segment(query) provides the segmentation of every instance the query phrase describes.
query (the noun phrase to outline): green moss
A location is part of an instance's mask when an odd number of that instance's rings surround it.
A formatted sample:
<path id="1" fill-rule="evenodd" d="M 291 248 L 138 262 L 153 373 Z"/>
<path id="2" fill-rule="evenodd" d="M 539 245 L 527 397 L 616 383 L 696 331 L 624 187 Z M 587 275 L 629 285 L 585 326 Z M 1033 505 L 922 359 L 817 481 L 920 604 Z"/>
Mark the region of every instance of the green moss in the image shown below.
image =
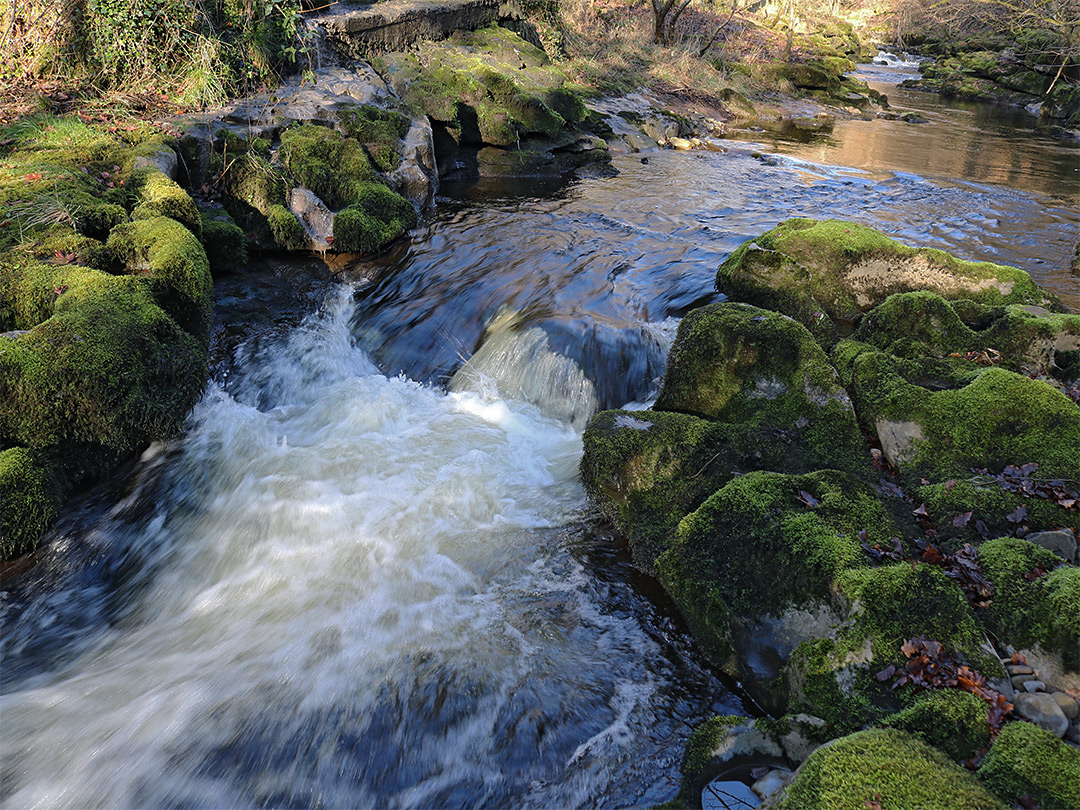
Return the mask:
<path id="1" fill-rule="evenodd" d="M 197 237 L 201 236 L 202 223 L 197 206 L 184 189 L 157 169 L 147 168 L 134 171 L 129 181 L 137 195 L 138 203 L 132 212 L 132 218 L 137 220 L 161 217 L 168 217 L 180 223 Z"/>
<path id="2" fill-rule="evenodd" d="M 334 246 L 336 251 L 351 252 L 372 252 L 389 243 L 417 224 L 418 218 L 413 205 L 399 195 L 379 183 L 369 183 L 357 187 L 355 203 L 336 215 L 334 223 Z"/>
<path id="3" fill-rule="evenodd" d="M 377 174 L 361 143 L 335 130 L 315 125 L 305 125 L 282 131 L 280 158 L 299 183 L 312 191 L 330 207 L 336 209 L 348 206 L 356 202 L 360 189 L 377 179 Z"/>
<path id="4" fill-rule="evenodd" d="M 787 673 L 797 708 L 822 718 L 842 731 L 850 731 L 870 722 L 878 722 L 912 695 L 892 692 L 889 684 L 878 682 L 875 674 L 891 664 L 902 664 L 905 658 L 900 649 L 905 640 L 920 636 L 940 641 L 949 650 L 991 678 L 1001 673 L 1000 664 L 981 650 L 982 632 L 961 590 L 935 566 L 903 563 L 885 567 L 848 570 L 838 577 L 838 586 L 854 607 L 851 617 L 837 632 L 835 638 L 814 640 L 800 645 L 792 656 Z"/>
<path id="5" fill-rule="evenodd" d="M 1080 752 L 1066 745 L 1049 732 L 1030 723 L 1017 721 L 1006 725 L 991 748 L 977 774 L 980 780 L 1008 804 L 1016 804 L 1025 796 L 1031 796 L 1038 804 L 1047 809 L 1080 807 Z"/>
<path id="6" fill-rule="evenodd" d="M 956 689 L 935 689 L 921 694 L 913 705 L 883 720 L 881 724 L 917 735 L 930 745 L 946 753 L 951 759 L 959 761 L 971 758 L 978 750 L 988 747 L 991 741 L 991 733 L 986 702 L 973 694 Z"/>
<path id="7" fill-rule="evenodd" d="M 984 262 L 963 262 L 939 250 L 909 248 L 866 226 L 835 220 L 792 219 L 741 246 L 721 265 L 716 279 L 717 289 L 733 298 L 785 313 L 805 324 L 820 341 L 834 343 L 844 327 L 894 293 L 928 289 L 948 299 L 967 298 L 988 306 L 1031 304 L 1061 308 L 1054 298 L 1040 290 L 1023 270 Z"/>
<path id="8" fill-rule="evenodd" d="M 208 340 L 212 302 L 212 281 L 205 251 L 193 233 L 173 219 L 159 217 L 131 222 L 114 228 L 105 247 L 131 272 L 148 275 L 156 299 L 161 307 L 172 316 L 182 328 L 204 341 Z"/>
<path id="9" fill-rule="evenodd" d="M 568 124 L 584 121 L 588 114 L 580 95 L 542 52 L 505 29 L 491 28 L 476 32 L 459 32 L 446 41 L 425 49 L 423 62 L 415 54 L 390 54 L 376 59 L 376 66 L 395 90 L 413 109 L 447 125 L 463 143 L 502 146 L 515 145 L 522 139 L 538 135 L 553 138 Z"/>
<path id="10" fill-rule="evenodd" d="M 857 339 L 899 358 L 932 358 L 946 360 L 959 371 L 971 375 L 980 370 L 976 363 L 949 355 L 991 350 L 997 365 L 1019 372 L 1024 364 L 1042 369 L 1054 369 L 1057 352 L 1074 350 L 1080 343 L 1080 315 L 1056 314 L 1040 309 L 1015 305 L 1004 307 L 988 307 L 963 299 L 951 302 L 931 291 L 893 294 L 872 310 L 861 322 L 855 335 Z"/>
<path id="11" fill-rule="evenodd" d="M 56 474 L 55 466 L 47 453 L 22 447 L 12 447 L 0 452 L 0 559 L 11 559 L 35 547 L 41 535 L 52 525 L 59 513 L 64 493 Z"/>
<path id="12" fill-rule="evenodd" d="M 911 491 L 918 501 L 926 504 L 930 515 L 941 527 L 945 527 L 942 537 L 946 550 L 955 551 L 966 542 L 978 544 L 984 539 L 979 529 L 979 522 L 985 525 L 989 538 L 1011 534 L 1018 524 L 1008 519 L 1020 506 L 1028 513 L 1023 523 L 1033 531 L 1046 531 L 1069 526 L 1080 533 L 1080 515 L 1074 510 L 1067 510 L 1051 500 L 1032 498 L 1003 490 L 996 482 L 975 477 L 912 487 Z"/>
<path id="13" fill-rule="evenodd" d="M 1062 656 L 1067 668 L 1075 669 L 1080 665 L 1080 569 L 1073 566 L 1058 566 L 1061 561 L 1054 553 L 1025 540 L 1001 537 L 980 546 L 980 564 L 995 588 L 994 601 L 983 618 L 990 629 L 1016 646 L 1027 647 L 1039 645 Z M 1024 575 L 1033 576 L 1039 566 L 1050 573 L 1030 580 Z"/>
<path id="14" fill-rule="evenodd" d="M 212 274 L 216 275 L 241 268 L 247 263 L 247 251 L 244 233 L 223 209 L 201 209 L 202 227 L 202 241 Z"/>
<path id="15" fill-rule="evenodd" d="M 746 431 L 769 425 L 779 440 L 789 444 L 788 452 L 805 455 L 806 469 L 832 467 L 869 475 L 863 440 L 857 428 L 851 404 L 824 352 L 802 325 L 786 317 L 743 304 L 721 303 L 694 310 L 681 322 L 655 409 L 686 412 L 741 425 Z"/>
<path id="16" fill-rule="evenodd" d="M 999 368 L 986 368 L 969 384 L 956 390 L 930 391 L 906 381 L 898 372 L 896 361 L 883 353 L 867 351 L 837 362 L 843 376 L 848 376 L 856 409 L 866 428 L 877 431 L 888 459 L 910 478 L 924 477 L 934 482 L 970 477 L 972 467 L 999 471 L 1009 464 L 1039 463 L 1040 478 L 1071 478 L 1080 466 L 1080 445 L 1074 439 L 1080 432 L 1080 409 L 1051 385 Z M 903 441 L 889 439 L 887 423 L 916 423 L 922 436 Z"/>
<path id="17" fill-rule="evenodd" d="M 410 126 L 410 120 L 405 116 L 395 111 L 382 109 L 369 105 L 361 105 L 342 111 L 339 115 L 341 125 L 347 135 L 362 144 L 367 151 L 369 157 L 381 172 L 390 172 L 400 164 L 401 157 L 398 148 L 399 143 L 406 135 Z"/>
<path id="18" fill-rule="evenodd" d="M 981 786 L 975 777 L 915 736 L 893 729 L 875 729 L 852 734 L 814 752 L 803 765 L 777 806 L 782 810 L 861 810 L 877 801 L 884 810 L 906 810 L 913 807 L 922 810 L 1004 810 L 1004 805 Z"/>
<path id="19" fill-rule="evenodd" d="M 685 613 L 693 629 L 704 639 L 724 626 L 728 613 L 749 616 L 773 613 L 828 598 L 837 576 L 847 567 L 861 562 L 862 554 L 856 535 L 865 528 L 874 541 L 887 542 L 896 528 L 869 487 L 842 473 L 827 470 L 806 475 L 754 472 L 731 480 L 682 521 L 670 546 L 656 561 L 659 579 Z M 803 499 L 803 491 L 817 504 L 811 507 Z"/>
<path id="20" fill-rule="evenodd" d="M 581 477 L 589 496 L 630 540 L 636 561 L 649 571 L 667 539 L 672 536 L 680 520 L 737 473 L 757 467 L 755 454 L 760 447 L 776 449 L 779 460 L 783 460 L 782 443 L 757 441 L 750 436 L 746 448 L 733 447 L 732 441 L 742 440 L 744 432 L 685 414 L 650 412 L 606 411 L 591 419 L 583 436 L 584 448 L 581 464 Z"/>
<path id="21" fill-rule="evenodd" d="M 154 282 L 136 276 L 113 276 L 86 268 L 70 268 L 66 277 L 67 287 L 55 304 L 52 316 L 17 338 L 0 338 L 0 435 L 12 443 L 41 449 L 74 444 L 102 447 L 111 460 L 176 431 L 201 392 L 206 378 L 206 344 L 183 331 L 157 304 L 150 290 Z M 66 451 L 60 457 L 74 481 L 96 471 L 82 468 L 83 461 Z"/>
<path id="22" fill-rule="evenodd" d="M 249 152 L 236 160 L 225 173 L 224 184 L 227 195 L 226 204 L 231 200 L 238 202 L 260 214 L 267 215 L 271 206 L 283 204 L 288 187 L 288 182 L 279 168 L 275 167 L 263 156 Z M 239 216 L 243 217 L 243 212 L 241 208 Z M 229 210 L 236 217 L 236 212 Z"/>
<path id="23" fill-rule="evenodd" d="M 269 207 L 266 213 L 267 220 L 274 240 L 276 244 L 288 250 L 302 250 L 308 247 L 309 237 L 300 220 L 290 211 L 282 205 L 276 204 Z"/>

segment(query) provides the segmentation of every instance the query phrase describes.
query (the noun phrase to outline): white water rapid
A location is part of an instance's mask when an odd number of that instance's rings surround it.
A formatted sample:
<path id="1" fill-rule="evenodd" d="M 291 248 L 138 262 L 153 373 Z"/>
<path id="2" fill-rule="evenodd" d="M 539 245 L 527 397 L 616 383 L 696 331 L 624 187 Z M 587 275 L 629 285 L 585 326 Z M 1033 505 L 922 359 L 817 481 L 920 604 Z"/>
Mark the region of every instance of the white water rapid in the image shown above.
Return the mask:
<path id="1" fill-rule="evenodd" d="M 169 464 L 175 487 L 130 542 L 155 562 L 156 576 L 126 597 L 134 600 L 72 662 L 28 678 L 0 699 L 3 736 L 4 808 L 273 807 L 603 806 L 605 789 L 642 756 L 632 727 L 655 724 L 665 666 L 642 666 L 659 648 L 635 617 L 615 608 L 567 548 L 569 531 L 585 501 L 577 480 L 581 434 L 543 411 L 577 414 L 581 405 L 539 406 L 464 390 L 448 393 L 381 374 L 350 339 L 351 290 L 344 288 L 282 343 L 265 349 L 242 380 L 207 393 Z"/>

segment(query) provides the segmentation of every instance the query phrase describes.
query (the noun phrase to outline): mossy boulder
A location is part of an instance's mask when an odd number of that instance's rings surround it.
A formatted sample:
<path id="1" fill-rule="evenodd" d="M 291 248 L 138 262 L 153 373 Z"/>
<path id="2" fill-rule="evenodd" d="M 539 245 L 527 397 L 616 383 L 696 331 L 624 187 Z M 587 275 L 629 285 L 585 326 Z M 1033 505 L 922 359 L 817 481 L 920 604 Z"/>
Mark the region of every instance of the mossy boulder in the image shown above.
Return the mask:
<path id="1" fill-rule="evenodd" d="M 364 187 L 377 179 L 377 172 L 360 142 L 328 127 L 309 124 L 285 130 L 282 134 L 280 156 L 285 165 L 301 185 L 309 189 L 332 208 L 337 209 L 353 204 Z"/>
<path id="2" fill-rule="evenodd" d="M 898 710 L 913 697 L 908 691 L 893 692 L 889 684 L 877 681 L 876 674 L 891 664 L 900 665 L 906 660 L 900 649 L 903 641 L 920 636 L 940 641 L 945 651 L 953 653 L 990 678 L 1003 673 L 999 662 L 981 649 L 982 631 L 960 588 L 934 566 L 902 563 L 879 568 L 852 569 L 837 578 L 837 587 L 852 607 L 845 621 L 828 636 L 808 641 L 796 648 L 786 672 L 793 707 L 824 719 L 841 731 L 852 731 Z"/>
<path id="3" fill-rule="evenodd" d="M 247 263 L 247 247 L 244 233 L 224 209 L 219 207 L 204 207 L 200 209 L 202 228 L 201 241 L 205 250 L 212 274 L 217 275 L 242 268 Z"/>
<path id="4" fill-rule="evenodd" d="M 981 566 L 994 587 L 994 599 L 983 620 L 993 632 L 1018 647 L 1039 647 L 1060 656 L 1065 667 L 1074 671 L 1080 670 L 1080 568 L 1069 565 L 1060 565 L 1061 561 L 1053 552 L 1022 539 L 1000 538 L 983 544 L 979 551 Z"/>
<path id="5" fill-rule="evenodd" d="M 95 482 L 123 458 L 176 431 L 205 386 L 212 285 L 206 254 L 196 235 L 202 231 L 201 216 L 189 194 L 153 165 L 139 166 L 144 156 L 161 148 L 160 140 L 133 147 L 75 119 L 31 116 L 2 131 L 4 162 L 0 170 L 0 202 L 7 203 L 9 226 L 0 238 L 0 343 L 0 553 L 9 558 L 33 547 L 58 513 L 71 488 Z"/>
<path id="6" fill-rule="evenodd" d="M 741 304 L 715 304 L 691 312 L 680 324 L 659 398 L 653 409 L 645 412 L 608 411 L 593 418 L 585 433 L 581 476 L 590 495 L 631 540 L 637 562 L 650 571 L 661 544 L 672 535 L 679 520 L 732 478 L 756 470 L 806 474 L 829 466 L 866 479 L 872 473 L 850 402 L 827 358 L 804 327 L 785 316 Z"/>
<path id="7" fill-rule="evenodd" d="M 918 291 L 891 295 L 866 315 L 859 323 L 854 338 L 901 359 L 943 361 L 950 369 L 943 384 L 951 377 L 972 376 L 982 370 L 977 363 L 965 357 L 971 352 L 985 364 L 991 362 L 1014 371 L 1048 371 L 1070 379 L 1080 372 L 1071 362 L 1074 353 L 1080 349 L 1080 315 L 1051 312 L 1045 308 L 1023 305 L 988 307 L 966 299 L 946 300 L 934 292 Z"/>
<path id="8" fill-rule="evenodd" d="M 1044 808 L 1080 808 L 1080 752 L 1062 742 L 1049 732 L 1031 723 L 1016 721 L 1004 726 L 976 774 L 982 783 L 1010 805 L 1015 805 L 1028 795 Z"/>
<path id="9" fill-rule="evenodd" d="M 874 542 L 886 543 L 897 528 L 868 486 L 841 472 L 828 470 L 804 475 L 754 472 L 733 479 L 680 522 L 675 535 L 654 562 L 658 578 L 681 612 L 706 654 L 732 674 L 745 679 L 747 688 L 772 709 L 783 711 L 787 701 L 776 682 L 795 645 L 829 631 L 845 607 L 837 589 L 837 579 L 848 567 L 863 563 L 857 534 L 865 529 Z"/>
<path id="10" fill-rule="evenodd" d="M 974 756 L 976 752 L 989 746 L 991 741 L 991 729 L 988 717 L 987 703 L 974 694 L 956 689 L 934 689 L 920 694 L 911 706 L 882 720 L 882 726 L 895 728 L 917 735 L 929 744 L 946 754 L 955 761 L 967 760 Z"/>
<path id="11" fill-rule="evenodd" d="M 132 219 L 139 220 L 166 217 L 175 220 L 197 237 L 201 236 L 202 222 L 198 208 L 187 192 L 174 181 L 155 168 L 148 167 L 135 170 L 129 178 L 130 189 L 136 196 L 138 202 L 131 212 Z"/>
<path id="12" fill-rule="evenodd" d="M 721 302 L 694 310 L 681 321 L 654 410 L 682 412 L 745 425 L 763 420 L 782 430 L 795 431 L 801 424 L 808 443 L 824 446 L 837 459 L 861 446 L 851 404 L 828 358 L 805 327 L 788 317 L 745 304 Z"/>
<path id="13" fill-rule="evenodd" d="M 153 281 L 134 276 L 114 276 L 87 268 L 69 267 L 62 276 L 64 284 L 49 317 L 24 333 L 0 339 L 0 435 L 6 442 L 36 448 L 47 448 L 69 442 L 100 446 L 120 454 L 136 450 L 150 441 L 174 433 L 204 387 L 206 368 L 206 342 L 182 329 L 157 303 Z M 43 283 L 58 277 L 30 265 L 15 272 L 34 274 Z"/>
<path id="14" fill-rule="evenodd" d="M 779 810 L 861 810 L 872 805 L 891 809 L 952 810 L 962 807 L 968 810 L 1005 810 L 1005 805 L 978 782 L 975 776 L 914 735 L 895 729 L 874 729 L 855 733 L 820 748 L 801 766 L 795 778 L 775 807 Z"/>
<path id="15" fill-rule="evenodd" d="M 999 472 L 1009 465 L 1038 464 L 1040 478 L 1071 478 L 1080 467 L 1080 409 L 1061 392 L 1048 384 L 998 367 L 985 368 L 969 383 L 957 389 L 934 391 L 905 380 L 894 357 L 851 342 L 838 346 L 835 355 L 842 380 L 847 383 L 863 425 L 877 434 L 886 458 L 909 479 L 925 478 L 934 483 L 970 476 L 973 468 Z"/>
<path id="16" fill-rule="evenodd" d="M 1025 304 L 1061 309 L 1054 297 L 1038 288 L 1024 270 L 990 263 L 961 261 L 940 250 L 908 247 L 867 226 L 836 220 L 793 219 L 742 245 L 721 265 L 716 278 L 717 289 L 734 299 L 782 312 L 802 322 L 821 341 L 830 345 L 862 315 L 894 293 L 929 289 L 947 299 L 965 298 L 987 306 Z"/>
<path id="17" fill-rule="evenodd" d="M 352 204 L 336 215 L 334 221 L 334 245 L 336 250 L 347 252 L 371 252 L 395 239 L 404 232 L 416 226 L 418 218 L 415 210 L 409 202 L 385 186 L 376 182 L 356 186 Z"/>
<path id="18" fill-rule="evenodd" d="M 205 251 L 193 233 L 173 219 L 158 217 L 125 223 L 113 230 L 106 245 L 107 250 L 131 273 L 146 276 L 158 304 L 175 319 L 179 326 L 204 341 L 209 335 L 212 280 Z"/>
<path id="19" fill-rule="evenodd" d="M 583 121 L 588 113 L 579 95 L 542 51 L 506 29 L 495 27 L 472 32 L 459 32 L 447 40 L 425 49 L 424 60 L 412 53 L 397 53 L 378 57 L 374 63 L 398 96 L 413 108 L 448 127 L 460 143 L 510 146 L 522 139 L 538 135 L 553 138 L 565 127 Z"/>

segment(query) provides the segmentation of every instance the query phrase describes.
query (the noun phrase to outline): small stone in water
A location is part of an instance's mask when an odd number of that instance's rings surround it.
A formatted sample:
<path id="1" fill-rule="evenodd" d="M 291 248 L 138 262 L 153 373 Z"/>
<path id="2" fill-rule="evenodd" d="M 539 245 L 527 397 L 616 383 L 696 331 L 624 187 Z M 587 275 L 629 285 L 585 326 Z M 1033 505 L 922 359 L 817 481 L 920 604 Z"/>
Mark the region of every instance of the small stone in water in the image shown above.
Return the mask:
<path id="1" fill-rule="evenodd" d="M 791 774 L 791 772 L 785 769 L 773 769 L 759 779 L 753 784 L 752 789 L 757 795 L 764 799 L 771 795 L 784 786 Z"/>

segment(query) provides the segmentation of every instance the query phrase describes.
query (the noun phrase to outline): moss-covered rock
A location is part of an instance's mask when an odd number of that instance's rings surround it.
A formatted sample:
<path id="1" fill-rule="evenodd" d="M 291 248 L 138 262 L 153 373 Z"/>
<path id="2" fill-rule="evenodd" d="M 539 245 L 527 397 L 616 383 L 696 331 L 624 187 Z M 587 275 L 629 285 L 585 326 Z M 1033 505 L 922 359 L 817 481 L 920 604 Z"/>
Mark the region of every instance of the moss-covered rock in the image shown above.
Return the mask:
<path id="1" fill-rule="evenodd" d="M 852 569 L 838 577 L 838 587 L 853 607 L 847 620 L 831 636 L 803 643 L 792 655 L 787 674 L 793 706 L 826 720 L 842 731 L 852 731 L 867 723 L 878 722 L 913 697 L 908 693 L 892 693 L 889 684 L 877 681 L 876 674 L 891 664 L 902 664 L 905 658 L 900 649 L 905 640 L 921 636 L 940 641 L 945 648 L 991 678 L 1001 673 L 1000 664 L 981 650 L 982 632 L 961 590 L 935 566 L 902 563 L 881 568 Z"/>
<path id="2" fill-rule="evenodd" d="M 978 751 L 989 746 L 991 741 L 991 733 L 986 702 L 973 694 L 956 689 L 935 689 L 920 694 L 913 705 L 883 720 L 882 725 L 915 734 L 956 761 L 969 759 Z"/>
<path id="3" fill-rule="evenodd" d="M 1075 509 L 1066 509 L 1053 500 L 1027 497 L 1020 493 L 1003 489 L 992 476 L 971 476 L 964 479 L 955 479 L 934 483 L 909 485 L 909 492 L 920 502 L 926 504 L 929 515 L 944 529 L 940 537 L 947 551 L 955 551 L 965 543 L 979 544 L 987 537 L 996 537 L 1011 534 L 1018 527 L 1018 521 L 1010 518 L 1017 514 L 1016 509 L 1022 509 L 1025 516 L 1020 523 L 1033 531 L 1050 531 L 1064 527 L 1080 531 L 1080 516 Z"/>
<path id="4" fill-rule="evenodd" d="M 840 344 L 833 356 L 842 379 L 847 383 L 863 426 L 875 432 L 889 461 L 911 479 L 925 478 L 934 483 L 970 477 L 973 467 L 999 472 L 1008 465 L 1039 464 L 1039 477 L 1070 478 L 1080 466 L 1080 446 L 1075 439 L 1080 433 L 1080 410 L 1065 395 L 1048 384 L 998 367 L 985 368 L 968 384 L 954 390 L 932 391 L 905 380 L 895 358 L 860 344 Z"/>
<path id="5" fill-rule="evenodd" d="M 511 146 L 523 138 L 538 135 L 553 138 L 566 126 L 583 121 L 588 113 L 579 96 L 542 51 L 506 29 L 495 27 L 472 32 L 459 32 L 445 42 L 426 48 L 422 62 L 418 55 L 406 53 L 390 54 L 377 58 L 374 63 L 397 94 L 415 109 L 448 126 L 461 143 Z"/>
<path id="6" fill-rule="evenodd" d="M 182 330 L 157 303 L 152 281 L 134 276 L 113 276 L 88 268 L 68 267 L 63 292 L 58 297 L 51 316 L 22 335 L 0 338 L 0 437 L 11 443 L 42 449 L 71 442 L 99 445 L 117 453 L 130 452 L 152 440 L 174 433 L 202 390 L 206 372 L 206 343 Z"/>
<path id="7" fill-rule="evenodd" d="M 377 179 L 377 172 L 360 142 L 328 127 L 309 124 L 286 130 L 282 133 L 280 155 L 285 165 L 297 180 L 335 210 L 355 203 L 363 188 Z"/>
<path id="8" fill-rule="evenodd" d="M 1080 808 L 1080 752 L 1063 743 L 1048 731 L 1026 722 L 1014 722 L 1005 725 L 977 773 L 980 780 L 1005 802 L 1014 805 L 1029 795 L 1043 808 Z"/>
<path id="9" fill-rule="evenodd" d="M 269 207 L 266 213 L 266 217 L 274 242 L 279 246 L 287 250 L 305 250 L 309 244 L 308 234 L 297 216 L 281 204 L 276 204 Z"/>
<path id="10" fill-rule="evenodd" d="M 128 272 L 146 276 L 150 279 L 150 287 L 159 305 L 174 318 L 181 328 L 202 340 L 208 338 L 211 312 L 212 279 L 205 251 L 193 233 L 173 219 L 159 217 L 139 220 L 119 226 L 113 230 L 106 245 L 107 250 L 123 264 Z"/>
<path id="11" fill-rule="evenodd" d="M 6 558 L 31 548 L 56 516 L 70 488 L 95 481 L 124 457 L 176 431 L 204 388 L 212 289 L 206 255 L 195 234 L 202 230 L 199 212 L 188 194 L 153 165 L 133 169 L 150 149 L 160 150 L 160 141 L 134 148 L 77 119 L 28 117 L 1 132 L 5 160 L 0 165 L 0 200 L 5 206 L 5 227 L 0 236 L 0 338 L 0 551 Z"/>
<path id="12" fill-rule="evenodd" d="M 873 229 L 853 223 L 835 220 L 791 219 L 740 247 L 721 265 L 716 278 L 717 289 L 732 298 L 785 313 L 805 324 L 817 339 L 831 345 L 847 325 L 894 293 L 928 289 L 948 299 L 966 298 L 987 306 L 1026 304 L 1061 308 L 1054 297 L 1040 290 L 1023 270 L 989 263 L 961 261 L 938 249 L 907 247 Z"/>
<path id="13" fill-rule="evenodd" d="M 1053 552 L 1022 539 L 1000 538 L 981 545 L 979 554 L 981 566 L 995 588 L 994 600 L 983 618 L 991 630 L 1017 647 L 1032 647 L 1036 645 L 1061 656 L 1066 667 L 1073 670 L 1080 669 L 1080 569 L 1066 565 L 1059 566 L 1061 560 Z"/>
<path id="14" fill-rule="evenodd" d="M 370 183 L 357 187 L 353 203 L 347 208 L 337 214 L 334 220 L 334 244 L 336 251 L 371 252 L 389 243 L 406 231 L 416 226 L 418 220 L 416 211 L 408 201 L 385 186 L 377 183 Z"/>
<path id="15" fill-rule="evenodd" d="M 874 803 L 889 809 L 953 810 L 962 807 L 971 810 L 1004 810 L 1005 805 L 983 787 L 973 775 L 915 736 L 895 729 L 873 729 L 852 734 L 817 750 L 803 765 L 777 805 L 782 810 L 861 810 Z"/>
<path id="16" fill-rule="evenodd" d="M 23 447 L 12 447 L 0 452 L 0 559 L 10 559 L 34 547 L 43 533 L 52 525 L 58 515 L 63 501 L 64 489 L 57 477 L 56 465 L 48 453 Z"/>
<path id="17" fill-rule="evenodd" d="M 401 155 L 398 148 L 401 140 L 406 136 L 411 124 L 410 119 L 401 113 L 393 110 L 386 110 L 367 104 L 344 108 L 339 114 L 339 124 L 346 135 L 361 144 L 374 166 L 383 173 L 391 172 L 401 164 Z"/>
<path id="18" fill-rule="evenodd" d="M 247 263 L 247 249 L 244 233 L 223 208 L 200 207 L 202 226 L 202 242 L 212 274 L 216 275 L 242 268 Z"/>
<path id="19" fill-rule="evenodd" d="M 1076 371 L 1067 362 L 1060 368 L 1057 362 L 1060 356 L 1066 362 L 1080 346 L 1080 315 L 1053 313 L 1042 308 L 1020 305 L 991 308 L 962 298 L 950 302 L 933 292 L 919 291 L 891 295 L 862 319 L 853 337 L 898 358 L 910 360 L 944 360 L 953 377 L 972 376 L 982 369 L 978 364 L 965 358 L 968 353 L 986 353 L 983 363 L 991 362 L 1014 371 L 1048 370 L 1071 378 Z"/>
<path id="20" fill-rule="evenodd" d="M 136 196 L 138 201 L 131 214 L 132 218 L 137 220 L 167 217 L 177 221 L 197 237 L 201 236 L 202 221 L 196 204 L 183 188 L 156 168 L 147 167 L 133 172 L 129 180 L 130 189 Z"/>
<path id="21" fill-rule="evenodd" d="M 769 653 L 781 667 L 794 645 L 827 628 L 828 605 L 834 601 L 837 577 L 850 566 L 861 564 L 862 554 L 857 536 L 864 528 L 875 542 L 887 543 L 897 528 L 868 486 L 841 472 L 828 470 L 805 475 L 753 472 L 730 481 L 680 522 L 674 537 L 655 560 L 657 576 L 684 616 L 707 655 L 734 674 L 744 675 L 749 665 L 748 647 L 737 631 L 741 623 L 773 623 L 779 631 Z M 760 684 L 762 694 L 773 700 L 770 684 Z"/>

